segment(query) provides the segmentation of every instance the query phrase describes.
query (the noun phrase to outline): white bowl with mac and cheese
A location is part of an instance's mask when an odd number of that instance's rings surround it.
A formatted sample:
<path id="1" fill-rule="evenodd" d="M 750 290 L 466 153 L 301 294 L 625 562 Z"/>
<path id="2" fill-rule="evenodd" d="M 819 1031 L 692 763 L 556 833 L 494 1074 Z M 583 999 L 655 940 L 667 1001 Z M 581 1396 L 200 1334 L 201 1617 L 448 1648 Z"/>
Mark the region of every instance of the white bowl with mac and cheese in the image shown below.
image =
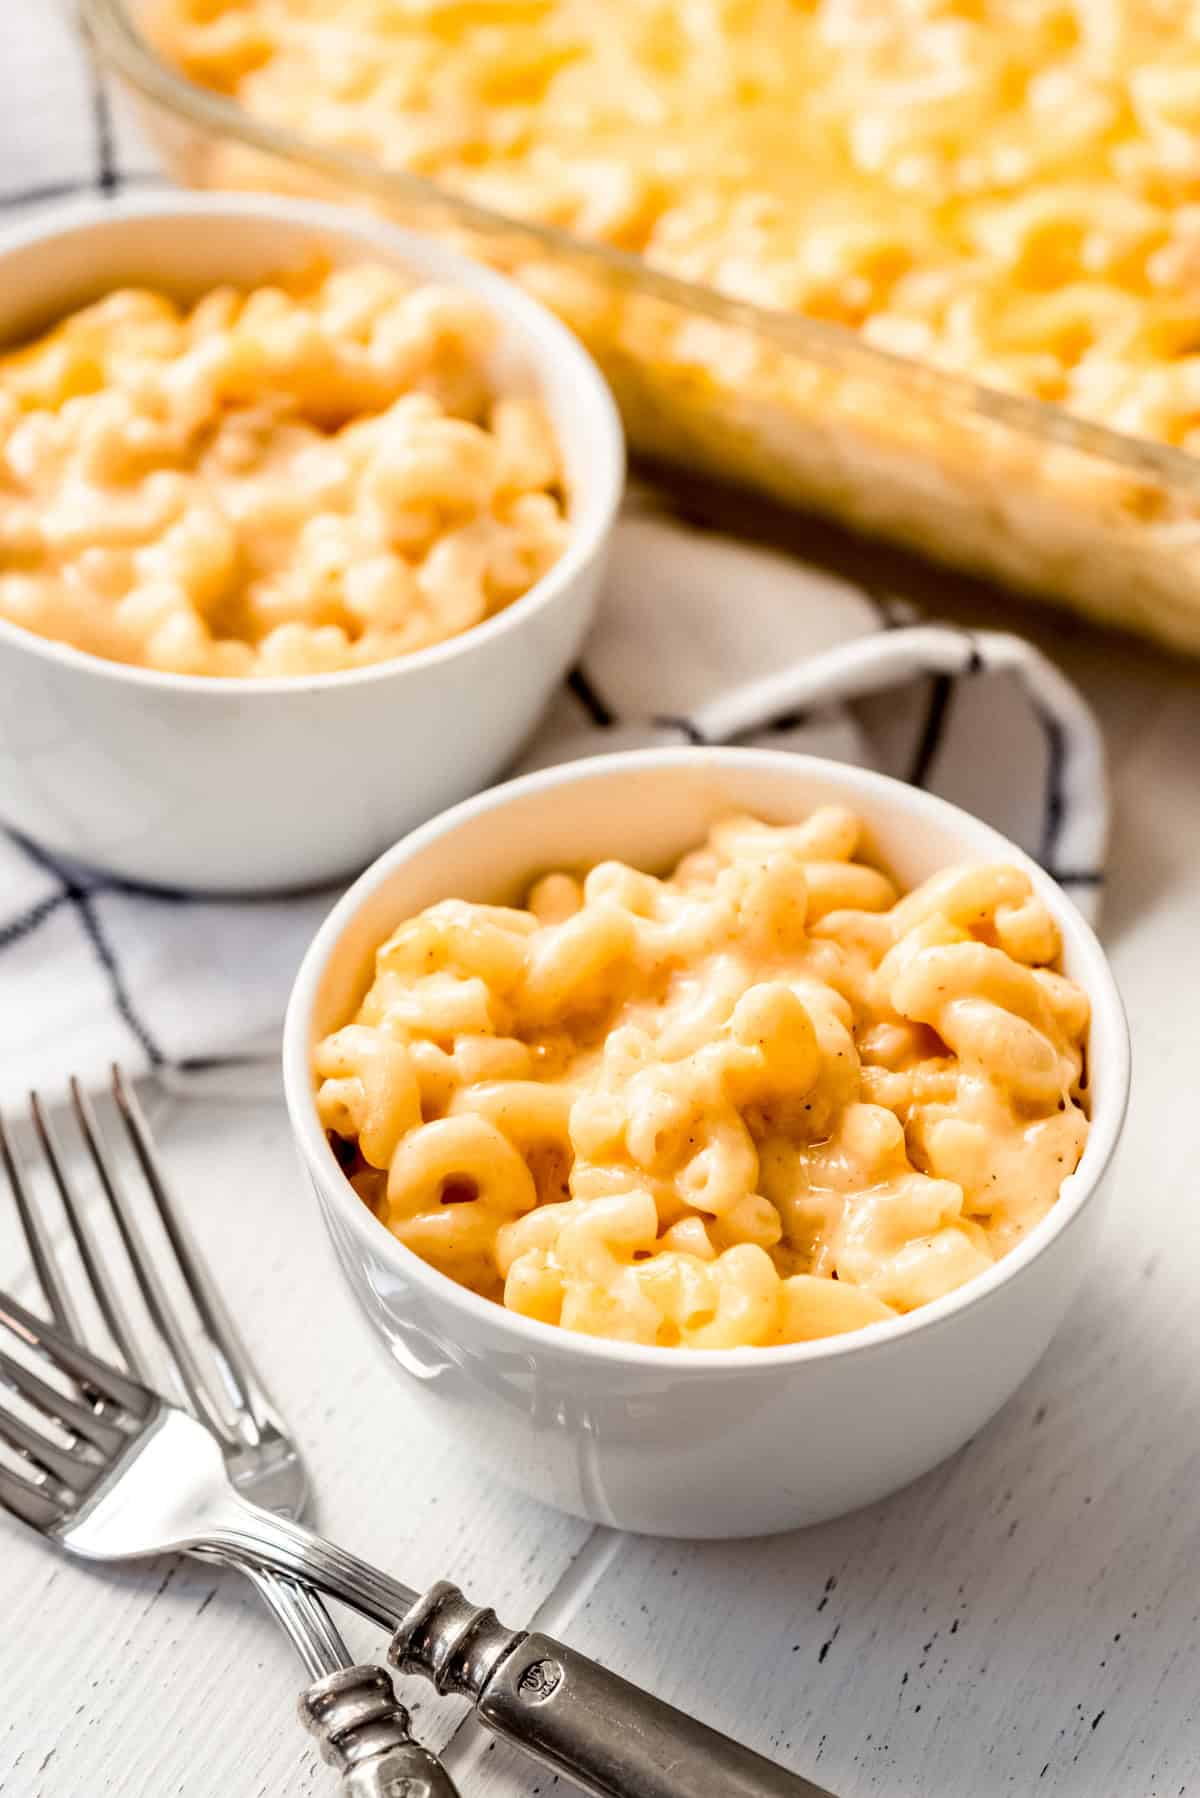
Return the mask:
<path id="1" fill-rule="evenodd" d="M 46 214 L 0 241 L 0 817 L 48 849 L 136 881 L 208 891 L 278 890 L 316 884 L 359 868 L 402 831 L 492 779 L 523 742 L 576 651 L 589 622 L 623 482 L 623 443 L 615 409 L 600 374 L 568 330 L 510 283 L 437 244 L 336 206 L 274 197 L 166 194 L 128 201 L 95 201 Z"/>
<path id="2" fill-rule="evenodd" d="M 944 1459 L 991 1417 L 1038 1360 L 1068 1306 L 1101 1220 L 1100 1195 L 1126 1109 L 1130 1054 L 1120 998 L 1094 935 L 1057 886 L 993 829 L 941 800 L 871 772 L 783 752 L 689 749 L 611 755 L 534 774 L 460 805 L 381 857 L 334 909 L 302 964 L 285 1027 L 284 1080 L 296 1139 L 350 1287 L 411 1389 L 493 1473 L 558 1507 L 619 1528 L 681 1536 L 745 1536 L 814 1522 L 880 1498 Z"/>

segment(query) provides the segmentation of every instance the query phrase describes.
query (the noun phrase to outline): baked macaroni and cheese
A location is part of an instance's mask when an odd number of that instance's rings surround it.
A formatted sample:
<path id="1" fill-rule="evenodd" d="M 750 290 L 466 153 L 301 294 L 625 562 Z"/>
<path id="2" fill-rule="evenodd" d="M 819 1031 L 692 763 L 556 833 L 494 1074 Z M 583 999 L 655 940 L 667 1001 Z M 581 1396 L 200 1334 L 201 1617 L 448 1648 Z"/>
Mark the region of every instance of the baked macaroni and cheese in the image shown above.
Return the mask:
<path id="1" fill-rule="evenodd" d="M 575 1331 L 653 1346 L 723 1348 L 796 1342 L 856 1329 L 928 1303 L 989 1268 L 1046 1214 L 1081 1157 L 1087 1134 L 1085 993 L 1058 970 L 1058 928 L 1024 872 L 1009 866 L 951 866 L 906 895 L 859 854 L 859 820 L 831 806 L 792 826 L 730 815 L 665 879 L 613 862 L 540 878 L 521 909 L 445 900 L 403 923 L 378 951 L 374 979 L 354 1019 L 315 1048 L 318 1113 L 353 1186 L 398 1239 L 448 1276 L 519 1313 Z"/>
<path id="2" fill-rule="evenodd" d="M 1186 0 L 685 0 L 426 0 L 160 0 L 150 10 L 161 42 L 190 77 L 234 96 L 258 118 L 438 179 L 475 200 L 644 254 L 654 265 L 761 305 L 851 326 L 879 345 L 965 371 L 1136 433 L 1200 451 L 1200 10 Z"/>
<path id="3" fill-rule="evenodd" d="M 831 514 L 846 524 L 1200 654 L 1200 488 L 1192 465 L 1162 457 L 1161 446 L 1200 454 L 1200 11 L 1192 0 L 604 0 L 140 0 L 139 10 L 168 61 L 274 128 L 437 181 L 443 190 L 641 257 L 644 276 L 460 221 L 471 247 L 515 274 L 581 335 L 613 386 L 633 446 Z M 209 186 L 323 188 L 333 179 L 225 136 L 163 138 L 181 178 Z M 1067 409 L 1073 419 L 1005 407 L 968 382 Z M 398 185 L 393 203 L 419 225 L 427 219 Z M 671 298 L 653 283 L 664 272 L 691 285 Z M 930 365 L 969 381 L 925 380 Z"/>
<path id="4" fill-rule="evenodd" d="M 559 557 L 568 536 L 563 475 L 554 435 L 536 396 L 498 388 L 490 367 L 496 324 L 477 299 L 455 290 L 415 284 L 391 267 L 367 265 L 309 271 L 251 291 L 217 288 L 187 308 L 152 290 L 120 290 L 66 319 L 38 341 L 0 355 L 0 618 L 101 657 L 160 670 L 199 676 L 298 676 L 357 668 L 422 649 L 466 630 L 522 595 Z"/>

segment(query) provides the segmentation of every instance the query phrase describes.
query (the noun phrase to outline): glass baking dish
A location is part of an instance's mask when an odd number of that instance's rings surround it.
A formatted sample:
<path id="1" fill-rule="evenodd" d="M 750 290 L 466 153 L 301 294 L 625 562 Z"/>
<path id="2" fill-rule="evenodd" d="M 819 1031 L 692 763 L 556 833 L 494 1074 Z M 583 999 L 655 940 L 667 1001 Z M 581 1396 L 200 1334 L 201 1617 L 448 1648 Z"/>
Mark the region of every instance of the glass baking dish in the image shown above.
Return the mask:
<path id="1" fill-rule="evenodd" d="M 636 255 L 488 210 L 420 177 L 261 122 L 239 104 L 177 75 L 138 28 L 148 0 L 82 0 L 83 19 L 103 63 L 119 77 L 172 176 L 190 185 L 303 191 L 370 206 L 415 229 L 451 236 L 471 253 L 510 273 L 556 310 L 588 344 L 614 389 L 635 451 L 756 489 L 791 506 L 828 515 L 852 528 L 1194 654 L 1200 653 L 1200 459 L 1173 447 L 1116 432 L 1040 401 L 1005 393 L 868 345 L 842 326 L 765 309 L 664 273 Z"/>

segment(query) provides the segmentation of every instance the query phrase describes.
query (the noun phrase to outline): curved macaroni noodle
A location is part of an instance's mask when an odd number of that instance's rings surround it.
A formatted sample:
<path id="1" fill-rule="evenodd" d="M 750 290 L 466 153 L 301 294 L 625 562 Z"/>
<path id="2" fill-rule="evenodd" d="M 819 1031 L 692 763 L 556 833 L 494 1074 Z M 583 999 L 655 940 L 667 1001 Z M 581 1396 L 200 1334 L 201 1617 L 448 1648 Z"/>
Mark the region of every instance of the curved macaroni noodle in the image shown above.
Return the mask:
<path id="1" fill-rule="evenodd" d="M 356 1188 L 399 1239 L 453 1278 L 525 1315 L 590 1334 L 664 1347 L 723 1348 L 801 1341 L 859 1328 L 934 1300 L 990 1266 L 1046 1213 L 1082 1154 L 1086 1135 L 1087 996 L 1057 969 L 1057 926 L 1023 870 L 1004 866 L 953 866 L 901 898 L 887 875 L 857 856 L 861 827 L 852 812 L 829 806 L 795 826 L 728 817 L 664 880 L 614 862 L 538 880 L 525 910 L 445 900 L 402 924 L 378 952 L 375 978 L 355 1018 L 317 1046 L 318 1112 Z"/>
<path id="2" fill-rule="evenodd" d="M 160 293 L 124 289 L 69 317 L 36 343 L 0 356 L 0 618 L 107 659 L 183 674 L 239 677 L 322 674 L 391 659 L 459 634 L 516 599 L 546 571 L 565 547 L 567 528 L 559 450 L 540 405 L 530 394 L 494 391 L 488 365 L 495 324 L 475 298 L 453 290 L 413 285 L 395 269 L 366 264 L 310 273 L 247 292 L 218 288 L 187 311 Z"/>

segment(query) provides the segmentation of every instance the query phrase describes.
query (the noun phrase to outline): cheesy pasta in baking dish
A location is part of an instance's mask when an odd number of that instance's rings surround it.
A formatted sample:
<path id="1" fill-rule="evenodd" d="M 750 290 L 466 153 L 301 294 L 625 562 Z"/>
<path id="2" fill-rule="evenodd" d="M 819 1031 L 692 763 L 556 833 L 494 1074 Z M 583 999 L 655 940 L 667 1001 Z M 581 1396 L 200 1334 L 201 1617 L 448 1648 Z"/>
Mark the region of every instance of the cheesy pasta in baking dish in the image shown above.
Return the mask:
<path id="1" fill-rule="evenodd" d="M 726 1348 L 804 1341 L 872 1324 L 939 1298 L 990 1266 L 1044 1217 L 1082 1155 L 1087 1133 L 1087 995 L 1058 969 L 1058 929 L 1026 873 L 1013 866 L 951 866 L 906 895 L 859 853 L 860 823 L 849 810 L 828 806 L 795 825 L 730 815 L 664 879 L 615 862 L 539 878 L 522 908 L 444 900 L 402 923 L 377 953 L 374 979 L 355 1017 L 315 1047 L 318 1114 L 355 1189 L 400 1241 L 455 1280 L 530 1317 L 596 1336 L 663 1347 Z"/>
<path id="2" fill-rule="evenodd" d="M 0 618 L 103 658 L 173 673 L 210 676 L 300 676 L 358 668 L 427 647 L 466 630 L 522 595 L 555 562 L 567 543 L 566 501 L 558 445 L 537 396 L 499 388 L 490 366 L 498 328 L 484 304 L 462 291 L 414 283 L 396 268 L 366 263 L 332 270 L 322 265 L 249 291 L 222 286 L 185 308 L 163 293 L 126 288 L 72 315 L 34 343 L 0 354 Z"/>
<path id="3" fill-rule="evenodd" d="M 1130 431 L 1200 451 L 1200 161 L 1200 11 L 1192 0 L 475 0 L 152 0 L 150 16 L 165 53 L 195 80 L 232 95 L 256 118 L 436 179 L 477 201 L 642 254 L 655 266 L 760 305 L 851 326 L 882 347 L 952 367 Z"/>

